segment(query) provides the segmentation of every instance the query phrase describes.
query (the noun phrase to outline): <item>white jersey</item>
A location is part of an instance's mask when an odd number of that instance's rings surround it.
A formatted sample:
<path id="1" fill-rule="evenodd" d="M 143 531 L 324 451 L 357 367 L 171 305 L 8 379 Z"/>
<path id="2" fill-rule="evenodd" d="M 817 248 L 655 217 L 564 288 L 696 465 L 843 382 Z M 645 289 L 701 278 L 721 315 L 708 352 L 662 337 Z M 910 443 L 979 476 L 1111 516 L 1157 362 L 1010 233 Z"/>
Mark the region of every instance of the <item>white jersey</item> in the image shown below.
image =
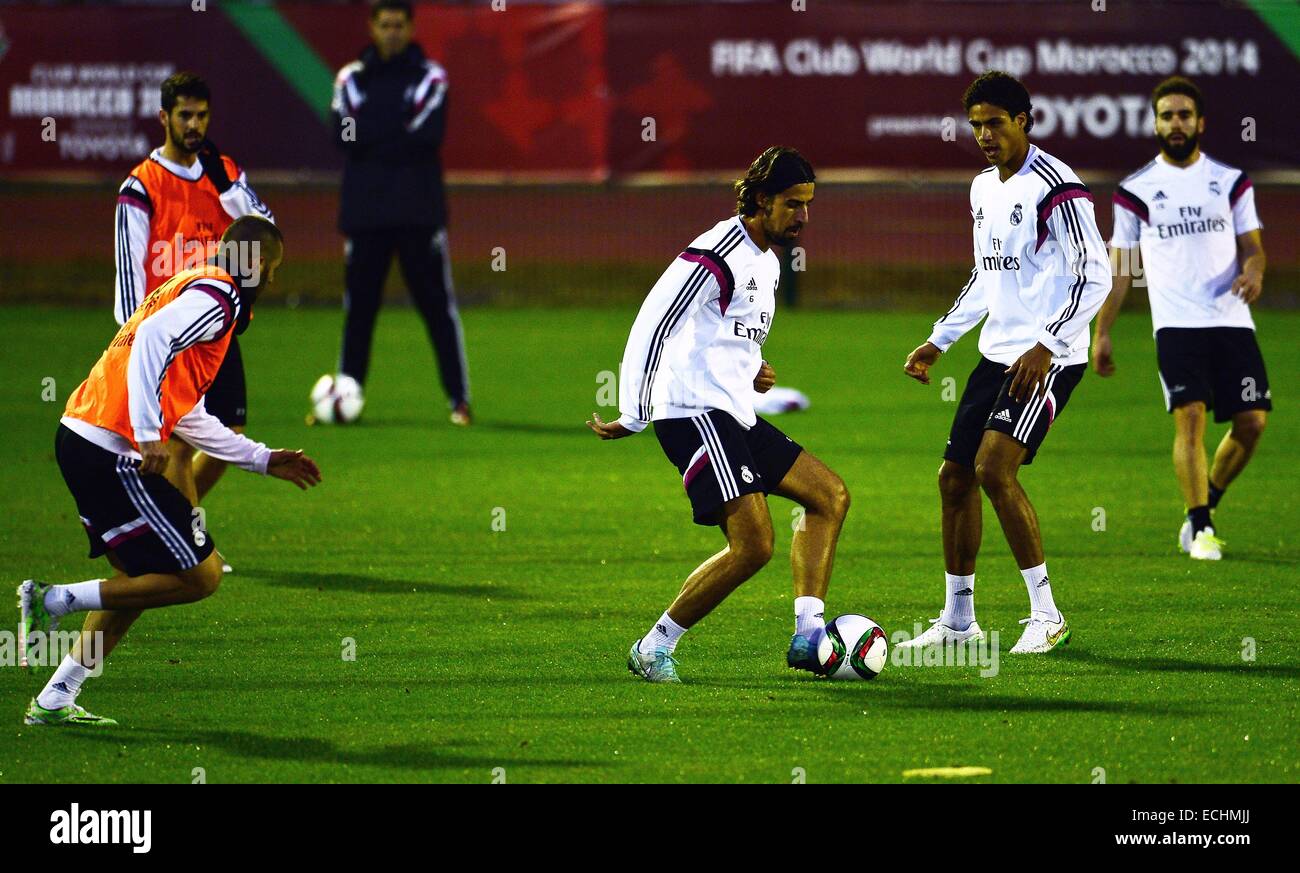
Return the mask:
<path id="1" fill-rule="evenodd" d="M 1221 163 L 1202 153 L 1196 162 L 1182 169 L 1158 157 L 1120 183 L 1114 196 L 1114 232 L 1110 243 L 1117 248 L 1139 247 L 1155 332 L 1164 327 L 1254 327 L 1248 303 L 1231 293 L 1231 284 L 1239 273 L 1237 237 L 1262 227 L 1256 212 L 1252 185 L 1245 172 Z"/>
<path id="2" fill-rule="evenodd" d="M 1091 193 L 1068 166 L 1032 145 L 1020 170 L 1003 183 L 995 166 L 976 176 L 970 191 L 975 263 L 970 278 L 950 310 L 936 322 L 929 341 L 944 351 L 988 315 L 979 337 L 979 350 L 985 358 L 1008 366 L 1039 342 L 1051 350 L 1057 365 L 1086 363 L 1088 355 L 1088 324 L 1111 290 L 1111 276 L 1107 250 L 1096 224 Z"/>
<path id="3" fill-rule="evenodd" d="M 753 382 L 762 364 L 762 347 L 771 328 L 780 273 L 779 259 L 771 250 L 763 251 L 751 239 L 739 215 L 722 221 L 693 241 L 665 271 L 643 302 L 628 339 L 621 364 L 619 392 L 620 424 L 634 432 L 643 430 L 649 421 L 694 416 L 709 410 L 726 411 L 747 429 L 756 423 Z"/>

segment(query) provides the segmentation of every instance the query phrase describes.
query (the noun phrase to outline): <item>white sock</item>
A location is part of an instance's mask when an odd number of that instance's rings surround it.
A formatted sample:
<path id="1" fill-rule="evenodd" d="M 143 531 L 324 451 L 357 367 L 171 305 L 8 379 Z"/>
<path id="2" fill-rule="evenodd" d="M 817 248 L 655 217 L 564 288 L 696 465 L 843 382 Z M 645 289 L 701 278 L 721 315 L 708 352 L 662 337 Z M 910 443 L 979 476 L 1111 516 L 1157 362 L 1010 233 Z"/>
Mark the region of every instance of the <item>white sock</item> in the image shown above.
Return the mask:
<path id="1" fill-rule="evenodd" d="M 100 589 L 103 579 L 94 579 L 78 583 L 52 586 L 45 594 L 44 603 L 46 610 L 51 616 L 60 617 L 74 612 L 99 610 L 103 608 Z"/>
<path id="2" fill-rule="evenodd" d="M 672 620 L 667 611 L 665 612 L 651 630 L 641 640 L 638 650 L 643 654 L 651 654 L 656 648 L 665 647 L 670 653 L 674 651 L 678 642 L 687 629 L 682 627 Z"/>
<path id="3" fill-rule="evenodd" d="M 956 575 L 945 572 L 946 586 L 945 604 L 940 619 L 940 623 L 959 631 L 965 631 L 975 620 L 973 593 L 975 575 Z"/>
<path id="4" fill-rule="evenodd" d="M 1021 571 L 1027 586 L 1031 607 L 1031 617 L 1054 622 L 1060 620 L 1060 614 L 1054 602 L 1045 562 L 1035 567 L 1026 569 Z"/>
<path id="5" fill-rule="evenodd" d="M 37 698 L 37 704 L 46 709 L 55 710 L 73 703 L 90 670 L 79 662 L 72 654 L 67 654 Z"/>
<path id="6" fill-rule="evenodd" d="M 824 617 L 825 607 L 823 600 L 812 596 L 800 596 L 795 598 L 794 605 L 796 624 L 796 633 L 814 641 L 825 628 L 825 621 Z"/>

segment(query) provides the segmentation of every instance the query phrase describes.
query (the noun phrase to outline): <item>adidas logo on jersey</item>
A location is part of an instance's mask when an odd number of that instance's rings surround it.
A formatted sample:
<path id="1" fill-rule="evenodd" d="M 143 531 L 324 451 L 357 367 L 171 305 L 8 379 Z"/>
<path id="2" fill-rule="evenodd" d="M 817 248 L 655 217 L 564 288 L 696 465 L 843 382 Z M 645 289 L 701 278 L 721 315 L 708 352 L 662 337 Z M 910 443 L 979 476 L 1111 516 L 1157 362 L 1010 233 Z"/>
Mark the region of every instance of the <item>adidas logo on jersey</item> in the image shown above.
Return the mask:
<path id="1" fill-rule="evenodd" d="M 974 218 L 977 222 L 981 222 L 984 218 L 982 207 L 980 207 L 975 214 Z"/>
<path id="2" fill-rule="evenodd" d="M 994 420 L 1010 423 L 1012 422 L 1012 418 L 1008 409 L 1003 409 L 994 416 Z"/>
<path id="3" fill-rule="evenodd" d="M 1152 200 L 1158 201 L 1167 199 L 1167 197 L 1162 190 L 1158 190 L 1154 196 Z"/>
<path id="4" fill-rule="evenodd" d="M 758 291 L 758 286 L 755 279 L 752 276 L 746 287 L 746 291 Z"/>

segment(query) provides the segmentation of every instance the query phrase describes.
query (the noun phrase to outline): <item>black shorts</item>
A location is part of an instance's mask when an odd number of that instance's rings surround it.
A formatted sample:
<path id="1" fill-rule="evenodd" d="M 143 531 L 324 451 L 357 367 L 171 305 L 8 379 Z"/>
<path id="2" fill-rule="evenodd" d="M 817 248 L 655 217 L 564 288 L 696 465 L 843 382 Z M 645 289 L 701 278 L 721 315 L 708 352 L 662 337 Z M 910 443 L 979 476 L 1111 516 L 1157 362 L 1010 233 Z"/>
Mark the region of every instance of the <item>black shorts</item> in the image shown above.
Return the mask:
<path id="1" fill-rule="evenodd" d="M 205 409 L 228 427 L 241 426 L 246 425 L 246 385 L 244 368 L 237 338 L 232 336 L 224 360 L 205 396 Z"/>
<path id="2" fill-rule="evenodd" d="M 1189 403 L 1200 401 L 1215 412 L 1215 421 L 1229 421 L 1236 413 L 1249 410 L 1272 410 L 1271 393 L 1263 359 L 1253 329 L 1241 327 L 1212 327 L 1208 328 L 1162 328 L 1156 334 L 1159 374 L 1168 411 Z"/>
<path id="3" fill-rule="evenodd" d="M 662 419 L 654 422 L 655 433 L 667 457 L 677 468 L 692 506 L 695 523 L 702 525 L 718 525 L 721 520 L 721 509 L 725 503 L 747 493 L 767 493 L 777 487 L 802 451 L 802 447 L 761 417 L 748 431 L 728 413 L 716 409 L 690 418 Z"/>
<path id="4" fill-rule="evenodd" d="M 65 481 L 72 494 L 90 542 L 89 557 L 96 558 L 112 551 L 129 577 L 153 573 L 174 573 L 197 566 L 214 551 L 213 541 L 187 499 L 160 474 L 140 475 L 140 461 L 122 457 L 88 441 L 61 424 L 55 436 L 55 456 Z"/>
<path id="5" fill-rule="evenodd" d="M 1028 448 L 1024 464 L 1032 462 L 1052 423 L 1059 416 L 1086 369 L 1086 364 L 1066 366 L 1052 364 L 1047 377 L 1047 391 L 1021 404 L 1007 394 L 1013 378 L 1004 372 L 1008 366 L 982 358 L 971 374 L 960 400 L 944 455 L 944 459 L 972 468 L 985 430 L 993 430 L 1007 434 Z"/>

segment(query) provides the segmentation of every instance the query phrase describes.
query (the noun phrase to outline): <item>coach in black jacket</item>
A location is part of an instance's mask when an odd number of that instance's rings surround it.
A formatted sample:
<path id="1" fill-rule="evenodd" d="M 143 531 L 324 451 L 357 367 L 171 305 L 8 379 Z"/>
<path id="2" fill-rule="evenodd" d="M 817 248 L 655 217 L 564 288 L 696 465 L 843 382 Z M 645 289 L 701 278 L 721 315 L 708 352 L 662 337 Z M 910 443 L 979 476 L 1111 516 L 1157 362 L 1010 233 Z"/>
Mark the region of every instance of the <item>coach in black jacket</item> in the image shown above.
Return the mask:
<path id="1" fill-rule="evenodd" d="M 445 71 L 413 42 L 412 5 L 401 0 L 379 0 L 371 6 L 370 27 L 373 44 L 362 51 L 359 59 L 343 67 L 336 76 L 332 106 L 338 140 L 347 154 L 343 177 L 339 226 L 346 238 L 345 330 L 339 370 L 364 384 L 369 364 L 372 337 L 384 283 L 394 252 L 413 300 L 424 319 L 439 362 L 442 382 L 451 404 L 453 424 L 470 423 L 468 379 L 462 331 L 452 286 L 446 227 L 447 218 L 440 152 L 445 129 L 448 82 Z"/>

